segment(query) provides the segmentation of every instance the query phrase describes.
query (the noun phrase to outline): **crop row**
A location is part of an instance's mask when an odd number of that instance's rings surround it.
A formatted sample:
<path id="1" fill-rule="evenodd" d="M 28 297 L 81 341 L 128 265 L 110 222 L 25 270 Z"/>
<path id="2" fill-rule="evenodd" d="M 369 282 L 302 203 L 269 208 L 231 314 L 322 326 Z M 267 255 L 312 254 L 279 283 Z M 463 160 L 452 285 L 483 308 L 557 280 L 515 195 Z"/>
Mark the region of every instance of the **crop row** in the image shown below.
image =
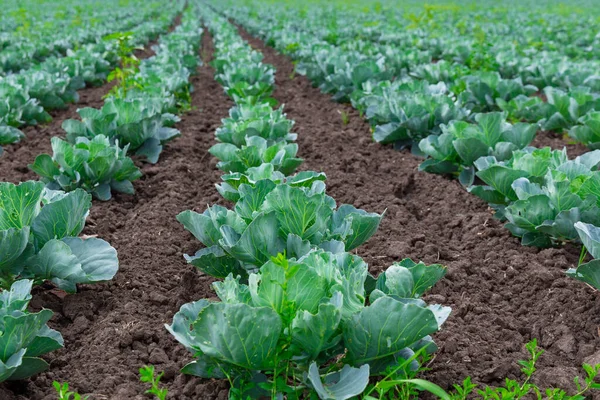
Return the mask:
<path id="1" fill-rule="evenodd" d="M 368 240 L 377 229 L 382 216 L 357 209 L 351 205 L 339 205 L 326 193 L 325 174 L 313 171 L 294 172 L 303 160 L 296 157 L 296 134 L 292 133 L 293 121 L 288 120 L 282 110 L 273 109 L 274 68 L 262 62 L 262 54 L 251 48 L 225 19 L 205 7 L 202 19 L 214 37 L 216 78 L 236 104 L 216 132 L 217 143 L 209 151 L 219 160 L 218 167 L 226 172 L 217 188 L 224 198 L 234 203 L 232 208 L 215 205 L 200 213 L 185 210 L 177 219 L 205 246 L 194 255 L 187 255 L 186 260 L 204 273 L 219 279 L 213 286 L 220 301 L 204 299 L 183 305 L 167 329 L 194 354 L 196 360 L 184 367 L 183 372 L 206 378 L 225 378 L 230 381 L 232 398 L 258 398 L 262 396 L 301 396 L 309 392 L 322 398 L 348 398 L 365 392 L 371 376 L 381 376 L 390 365 L 397 366 L 400 359 L 408 361 L 404 367 L 408 370 L 417 363 L 418 355 L 434 351 L 436 347 L 429 335 L 437 331 L 449 314 L 449 308 L 425 303 L 419 296 L 445 275 L 445 267 L 404 260 L 391 266 L 376 279 L 371 276 L 364 260 L 348 252 Z"/>
<path id="2" fill-rule="evenodd" d="M 132 19 L 120 20 L 117 27 L 121 31 L 131 29 L 128 33 L 107 35 L 95 42 L 81 45 L 76 49 L 68 51 L 66 56 L 51 56 L 39 64 L 15 74 L 10 74 L 0 79 L 0 91 L 3 101 L 0 105 L 0 146 L 20 141 L 25 136 L 17 128 L 22 126 L 48 122 L 52 118 L 47 111 L 67 108 L 67 104 L 79 101 L 77 91 L 87 85 L 98 85 L 113 78 L 109 72 L 119 65 L 120 60 L 131 52 L 132 48 L 124 48 L 122 37 L 125 34 L 131 37 L 127 41 L 128 46 L 137 47 L 145 44 L 167 30 L 174 18 L 182 9 L 184 2 L 180 1 L 162 15 L 156 15 L 156 7 L 144 7 L 138 15 Z M 132 28 L 132 23 L 136 25 Z"/>
<path id="3" fill-rule="evenodd" d="M 569 130 L 569 135 L 594 149 L 600 145 L 600 91 L 596 86 L 597 76 L 589 73 L 585 66 L 596 61 L 568 60 L 574 68 L 557 71 L 518 66 L 510 73 L 503 71 L 499 61 L 503 56 L 502 49 L 495 49 L 497 71 L 474 70 L 459 61 L 431 63 L 434 57 L 445 59 L 443 54 L 432 55 L 436 47 L 416 46 L 412 50 L 426 53 L 425 58 L 411 57 L 402 64 L 407 73 L 389 67 L 389 62 L 395 63 L 393 53 L 382 53 L 381 44 L 386 31 L 374 33 L 362 24 L 342 24 L 345 14 L 315 12 L 308 21 L 314 21 L 316 35 L 298 13 L 284 14 L 259 3 L 255 8 L 216 6 L 242 25 L 297 61 L 297 72 L 304 74 L 316 85 L 339 101 L 349 101 L 372 123 L 374 140 L 383 143 L 395 143 L 397 147 L 412 146 L 413 152 L 426 158 L 419 170 L 456 176 L 467 189 L 490 204 L 498 218 L 506 222 L 506 227 L 526 245 L 546 247 L 566 242 L 583 243 L 593 257 L 600 255 L 595 245 L 600 237 L 600 170 L 600 150 L 594 150 L 574 159 L 569 159 L 565 150 L 538 149 L 530 145 L 539 130 Z M 569 275 L 600 289 L 597 261 L 584 263 L 583 253 L 578 268 L 567 271 Z M 338 44 L 328 38 L 353 29 L 359 39 Z M 419 35 L 419 31 L 404 30 L 400 35 Z M 543 89 L 545 101 L 538 96 L 528 97 Z M 528 104 L 530 114 L 525 113 L 522 104 Z M 370 31 L 372 38 L 361 39 Z M 476 45 L 466 43 L 470 50 Z"/>
<path id="4" fill-rule="evenodd" d="M 94 197 L 104 200 L 110 199 L 111 189 L 132 194 L 133 188 L 131 181 L 140 177 L 141 173 L 127 153 L 143 154 L 151 162 L 156 162 L 163 143 L 180 134 L 177 130 L 168 126 L 179 120 L 171 112 L 180 112 L 189 109 L 190 74 L 195 71 L 200 61 L 198 55 L 202 30 L 196 7 L 190 6 L 184 11 L 181 24 L 172 32 L 162 37 L 153 48 L 155 55 L 138 64 L 131 55 L 123 55 L 117 84 L 101 109 L 87 108 L 78 110 L 82 120 L 68 120 L 63 123 L 68 139 L 52 138 L 53 156 L 39 155 L 30 167 L 42 177 L 42 182 L 29 181 L 18 184 L 0 183 L 0 328 L 3 333 L 0 345 L 3 354 L 0 365 L 0 381 L 26 378 L 47 369 L 48 364 L 38 356 L 64 346 L 61 335 L 46 325 L 53 313 L 47 309 L 33 314 L 27 311 L 31 288 L 48 280 L 67 292 L 75 292 L 78 284 L 112 280 L 118 269 L 117 252 L 108 242 L 94 237 L 80 237 Z M 131 47 L 124 36 L 121 45 Z"/>
<path id="5" fill-rule="evenodd" d="M 60 8 L 55 4 L 47 3 L 40 8 L 40 5 L 15 8 L 3 11 L 3 17 L 0 26 L 13 28 L 0 34 L 0 76 L 18 72 L 37 65 L 50 57 L 55 58 L 63 57 L 80 46 L 97 42 L 101 38 L 116 31 L 126 31 L 135 27 L 147 19 L 154 18 L 159 15 L 160 2 L 143 3 L 139 2 L 135 4 L 116 1 L 111 1 L 103 4 L 103 8 L 91 7 L 81 7 L 66 1 Z"/>
<path id="6" fill-rule="evenodd" d="M 558 131 L 577 125 L 589 126 L 588 120 L 597 120 L 598 115 L 589 113 L 600 109 L 598 96 L 600 92 L 597 61 L 587 67 L 586 61 L 566 59 L 573 66 L 556 70 L 560 62 L 551 57 L 547 70 L 534 66 L 535 56 L 526 47 L 514 49 L 515 44 L 511 42 L 511 54 L 505 55 L 502 48 L 494 48 L 510 42 L 504 40 L 494 41 L 495 47 L 484 52 L 495 59 L 489 66 L 469 63 L 459 55 L 461 51 L 473 57 L 479 48 L 472 38 L 448 35 L 426 40 L 427 29 L 403 29 L 378 21 L 376 30 L 371 30 L 360 18 L 361 13 L 345 14 L 339 11 L 327 13 L 313 10 L 306 24 L 302 15 L 284 9 L 275 14 L 260 5 L 257 10 L 241 7 L 230 7 L 227 12 L 250 30 L 298 61 L 297 71 L 306 75 L 324 91 L 333 95 L 337 101 L 350 102 L 365 114 L 375 129 L 375 140 L 386 143 L 399 141 L 416 142 L 427 135 L 440 133 L 440 125 L 453 120 L 472 120 L 472 114 L 493 111 L 506 111 L 511 119 L 538 123 L 542 129 Z M 599 139 L 576 128 L 571 132 L 574 137 L 593 147 Z M 445 41 L 458 40 L 460 45 L 450 46 Z M 530 54 L 526 58 L 513 52 Z M 443 47 L 443 53 L 437 46 Z"/>

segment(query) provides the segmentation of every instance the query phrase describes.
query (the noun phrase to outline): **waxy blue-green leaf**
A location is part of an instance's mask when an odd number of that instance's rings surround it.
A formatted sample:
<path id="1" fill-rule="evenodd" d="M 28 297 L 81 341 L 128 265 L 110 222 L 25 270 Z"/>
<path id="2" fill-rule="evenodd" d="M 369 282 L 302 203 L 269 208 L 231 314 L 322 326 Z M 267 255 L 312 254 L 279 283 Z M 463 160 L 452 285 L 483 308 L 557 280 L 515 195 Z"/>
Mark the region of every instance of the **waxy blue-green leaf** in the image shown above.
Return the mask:
<path id="1" fill-rule="evenodd" d="M 281 226 L 281 232 L 285 236 L 290 233 L 294 234 L 313 243 L 320 241 L 326 231 L 333 212 L 329 206 L 325 193 L 311 195 L 300 188 L 296 188 L 285 185 L 279 185 L 266 196 L 262 211 L 267 212 L 273 211 L 277 218 Z"/>
<path id="2" fill-rule="evenodd" d="M 6 230 L 12 228 L 20 229 L 31 225 L 32 221 L 40 212 L 44 186 L 42 182 L 28 181 L 16 185 L 6 182 L 0 183 L 0 230 Z"/>
<path id="3" fill-rule="evenodd" d="M 589 262 L 579 265 L 576 269 L 572 268 L 567 271 L 566 274 L 571 277 L 588 284 L 594 288 L 600 290 L 600 259 L 595 259 Z"/>
<path id="4" fill-rule="evenodd" d="M 342 294 L 336 291 L 330 303 L 323 303 L 318 306 L 318 311 L 314 314 L 306 310 L 299 311 L 292 322 L 292 343 L 305 354 L 308 359 L 316 359 L 319 354 L 328 349 L 338 344 L 341 339 L 338 328 L 342 317 L 341 306 L 342 308 Z"/>
<path id="5" fill-rule="evenodd" d="M 525 171 L 515 170 L 499 165 L 493 165 L 483 170 L 479 170 L 476 174 L 478 177 L 495 190 L 506 198 L 512 201 L 517 200 L 516 194 L 512 186 L 513 182 L 520 178 L 529 176 Z"/>
<path id="6" fill-rule="evenodd" d="M 184 304 L 173 318 L 173 323 L 170 325 L 165 324 L 165 328 L 182 344 L 189 350 L 192 351 L 196 349 L 194 333 L 190 328 L 199 316 L 200 312 L 211 304 L 207 300 L 203 299 L 195 302 Z"/>
<path id="7" fill-rule="evenodd" d="M 362 365 L 360 368 L 355 368 L 345 365 L 340 371 L 332 373 L 326 374 L 323 382 L 316 363 L 312 363 L 309 368 L 308 378 L 312 386 L 317 393 L 320 399 L 325 400 L 344 400 L 353 398 L 361 394 L 366 388 L 369 382 L 369 364 Z"/>
<path id="8" fill-rule="evenodd" d="M 245 304 L 235 304 L 213 303 L 202 309 L 192 327 L 196 340 L 197 345 L 203 353 L 210 357 L 216 358 L 227 364 L 251 370 L 259 370 L 267 368 L 273 365 L 279 338 L 281 334 L 282 324 L 280 317 L 274 310 L 266 307 L 255 308 Z"/>
<path id="9" fill-rule="evenodd" d="M 332 215 L 332 227 L 334 234 L 339 234 L 344 242 L 346 251 L 349 251 L 359 246 L 365 242 L 376 232 L 383 217 L 383 214 L 369 213 L 363 210 L 358 209 L 351 205 L 345 204 L 339 207 Z"/>
<path id="10" fill-rule="evenodd" d="M 589 253 L 596 259 L 600 259 L 600 228 L 591 224 L 580 222 L 576 222 L 574 226 L 583 244 Z"/>
<path id="11" fill-rule="evenodd" d="M 348 350 L 348 357 L 354 365 L 362 365 L 393 354 L 410 345 L 420 339 L 438 330 L 438 326 L 434 313 L 428 309 L 412 304 L 405 304 L 390 297 L 385 296 L 378 299 L 369 306 L 364 308 L 344 325 L 344 342 Z"/>
<path id="12" fill-rule="evenodd" d="M 32 224 L 32 233 L 35 239 L 35 244 L 38 249 L 41 249 L 45 243 L 53 239 L 61 239 L 69 236 L 74 237 L 79 235 L 83 229 L 87 215 L 91 206 L 91 196 L 82 190 L 78 189 L 59 200 L 55 201 L 44 206 Z"/>
<path id="13" fill-rule="evenodd" d="M 14 273 L 18 273 L 15 269 L 15 263 L 24 253 L 29 244 L 30 230 L 28 226 L 21 229 L 13 228 L 0 231 L 0 271 L 4 271 L 8 270 Z"/>
<path id="14" fill-rule="evenodd" d="M 184 254 L 184 257 L 188 263 L 192 264 L 201 271 L 211 276 L 222 279 L 231 274 L 246 276 L 248 272 L 242 268 L 239 261 L 235 258 L 229 255 L 220 247 L 216 245 L 198 250 L 193 256 Z"/>
<path id="15" fill-rule="evenodd" d="M 14 283 L 9 289 L 2 292 L 0 299 L 0 382 L 9 379 L 24 379 L 43 371 L 48 368 L 48 363 L 36 357 L 51 351 L 55 350 L 63 346 L 63 340 L 59 333 L 47 327 L 46 323 L 51 319 L 53 313 L 49 310 L 42 310 L 37 313 L 28 313 L 26 309 L 31 298 L 30 292 L 33 282 L 28 280 L 22 280 Z"/>
<path id="16" fill-rule="evenodd" d="M 103 240 L 98 238 L 89 238 L 85 239 L 74 237 L 68 237 L 61 240 L 68 245 L 71 251 L 77 258 L 77 260 L 83 273 L 83 278 L 76 283 L 88 283 L 104 281 L 112 279 L 118 271 L 118 261 L 117 252 L 110 244 Z"/>
<path id="17" fill-rule="evenodd" d="M 273 256 L 283 251 L 286 245 L 279 236 L 279 226 L 275 212 L 259 213 L 241 235 L 236 232 L 228 225 L 222 226 L 221 231 L 223 237 L 220 242 L 220 244 L 228 254 L 242 262 L 259 266 L 267 261 Z"/>

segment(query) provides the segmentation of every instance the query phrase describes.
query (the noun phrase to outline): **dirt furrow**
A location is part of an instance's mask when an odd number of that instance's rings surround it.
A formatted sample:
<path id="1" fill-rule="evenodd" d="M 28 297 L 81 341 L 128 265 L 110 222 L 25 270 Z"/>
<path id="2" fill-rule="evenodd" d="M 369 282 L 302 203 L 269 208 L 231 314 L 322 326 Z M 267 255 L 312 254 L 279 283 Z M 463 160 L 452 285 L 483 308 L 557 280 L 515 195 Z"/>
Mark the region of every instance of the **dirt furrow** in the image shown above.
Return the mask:
<path id="1" fill-rule="evenodd" d="M 565 277 L 564 271 L 577 263 L 579 249 L 571 246 L 541 250 L 522 246 L 492 215 L 486 204 L 467 192 L 456 182 L 439 176 L 416 171 L 420 160 L 406 152 L 399 152 L 372 142 L 369 127 L 351 107 L 332 102 L 329 96 L 321 93 L 304 77 L 295 75 L 292 62 L 240 29 L 244 38 L 265 55 L 265 61 L 276 66 L 276 88 L 274 97 L 285 106 L 288 117 L 296 121 L 300 154 L 306 160 L 302 168 L 327 172 L 328 192 L 339 202 L 351 203 L 366 210 L 386 213 L 379 232 L 357 251 L 375 272 L 405 257 L 448 265 L 448 275 L 427 296 L 428 301 L 451 306 L 454 312 L 435 338 L 440 348 L 425 377 L 447 387 L 469 375 L 477 382 L 498 385 L 506 378 L 519 377 L 518 359 L 525 357 L 524 344 L 535 337 L 546 351 L 540 362 L 536 380 L 540 385 L 572 387 L 572 377 L 581 371 L 579 367 L 584 360 L 599 362 L 600 339 L 597 332 L 600 321 L 600 302 L 596 293 L 580 283 Z M 348 122 L 344 123 L 342 114 L 348 115 Z"/>
<path id="2" fill-rule="evenodd" d="M 90 235 L 95 234 L 111 243 L 119 253 L 120 269 L 114 280 L 107 283 L 82 287 L 77 294 L 59 298 L 50 292 L 40 290 L 34 297 L 33 307 L 52 308 L 56 313 L 50 325 L 61 332 L 65 339 L 65 349 L 47 355 L 51 365 L 50 370 L 27 381 L 10 383 L 5 386 L 11 393 L 0 393 L 2 399 L 26 399 L 37 400 L 53 398 L 52 380 L 67 382 L 82 394 L 94 394 L 93 399 L 129 400 L 147 398 L 142 394 L 147 388 L 138 382 L 138 369 L 145 364 L 154 364 L 158 370 L 165 371 L 164 381 L 175 399 L 216 398 L 225 387 L 222 382 L 206 382 L 179 374 L 179 369 L 190 360 L 190 354 L 171 337 L 164 327 L 183 303 L 211 296 L 210 279 L 201 276 L 183 259 L 183 253 L 194 253 L 200 245 L 174 218 L 178 213 L 187 209 L 204 210 L 207 204 L 218 202 L 220 198 L 214 187 L 220 176 L 215 166 L 216 161 L 209 156 L 208 149 L 214 142 L 214 132 L 232 105 L 213 78 L 213 70 L 207 63 L 212 51 L 212 39 L 205 32 L 201 52 L 206 56 L 205 63 L 192 79 L 195 90 L 192 94 L 193 110 L 185 114 L 177 127 L 183 135 L 167 144 L 157 165 L 143 165 L 144 177 L 135 183 L 136 196 L 117 195 L 109 202 L 94 202 L 85 233 Z"/>

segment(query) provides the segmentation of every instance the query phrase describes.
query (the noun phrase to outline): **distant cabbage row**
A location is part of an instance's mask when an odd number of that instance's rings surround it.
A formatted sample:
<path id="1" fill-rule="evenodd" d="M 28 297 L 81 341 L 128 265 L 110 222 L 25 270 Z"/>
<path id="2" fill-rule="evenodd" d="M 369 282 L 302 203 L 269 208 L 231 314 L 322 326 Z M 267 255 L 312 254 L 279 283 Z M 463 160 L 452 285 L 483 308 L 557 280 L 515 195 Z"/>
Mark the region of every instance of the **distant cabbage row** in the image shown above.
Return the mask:
<path id="1" fill-rule="evenodd" d="M 24 126 L 47 122 L 52 119 L 48 111 L 66 108 L 68 103 L 78 102 L 79 97 L 77 91 L 87 85 L 99 85 L 106 81 L 109 74 L 119 63 L 119 42 L 110 33 L 130 31 L 132 37 L 131 46 L 142 46 L 157 37 L 170 26 L 175 15 L 183 9 L 184 1 L 179 1 L 165 12 L 160 8 L 160 2 L 152 2 L 143 4 L 129 3 L 128 8 L 116 7 L 117 13 L 88 12 L 87 19 L 107 18 L 93 24 L 92 29 L 87 25 L 84 17 L 80 16 L 76 25 L 68 25 L 64 19 L 54 19 L 54 15 L 48 15 L 48 24 L 59 30 L 39 37 L 29 33 L 33 28 L 24 21 L 21 29 L 7 37 L 8 42 L 0 52 L 0 70 L 5 72 L 4 76 L 0 76 L 0 96 L 3 100 L 0 104 L 0 146 L 17 142 L 25 136 L 17 128 Z M 30 18 L 31 6 L 23 18 Z M 67 32 L 61 32 L 59 27 L 68 27 Z M 26 25 L 28 30 L 24 31 Z"/>
<path id="2" fill-rule="evenodd" d="M 234 3 L 213 3 L 215 7 L 283 53 L 297 60 L 297 72 L 305 75 L 319 88 L 341 102 L 351 102 L 371 124 L 375 141 L 394 144 L 399 148 L 410 146 L 415 154 L 426 157 L 419 169 L 430 172 L 455 175 L 469 191 L 488 201 L 513 234 L 522 238 L 523 244 L 545 247 L 570 241 L 582 243 L 595 258 L 600 253 L 590 244 L 600 241 L 600 149 L 569 161 L 566 151 L 533 148 L 530 144 L 538 131 L 568 132 L 569 137 L 594 149 L 600 148 L 600 35 L 590 27 L 596 26 L 596 16 L 546 14 L 542 16 L 520 11 L 468 11 L 454 7 L 428 6 L 419 14 L 402 14 L 392 9 L 364 11 L 346 10 L 340 5 L 316 7 L 298 5 L 276 8 L 255 0 L 250 7 Z M 582 256 L 579 268 L 568 273 L 600 289 L 600 272 L 595 260 L 584 265 Z"/>

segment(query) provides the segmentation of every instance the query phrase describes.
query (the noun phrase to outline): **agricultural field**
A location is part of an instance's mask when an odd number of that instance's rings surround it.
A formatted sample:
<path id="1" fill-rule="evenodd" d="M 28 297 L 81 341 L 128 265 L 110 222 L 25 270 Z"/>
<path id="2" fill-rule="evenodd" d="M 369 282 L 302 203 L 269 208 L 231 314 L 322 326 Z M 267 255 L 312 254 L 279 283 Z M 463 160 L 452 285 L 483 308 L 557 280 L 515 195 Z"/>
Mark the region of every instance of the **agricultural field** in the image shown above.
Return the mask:
<path id="1" fill-rule="evenodd" d="M 150 399 L 361 399 L 600 399 L 600 8 L 592 0 L 569 4 L 556 1 L 418 1 L 137 0 L 5 0 L 0 21 L 0 400 Z"/>

